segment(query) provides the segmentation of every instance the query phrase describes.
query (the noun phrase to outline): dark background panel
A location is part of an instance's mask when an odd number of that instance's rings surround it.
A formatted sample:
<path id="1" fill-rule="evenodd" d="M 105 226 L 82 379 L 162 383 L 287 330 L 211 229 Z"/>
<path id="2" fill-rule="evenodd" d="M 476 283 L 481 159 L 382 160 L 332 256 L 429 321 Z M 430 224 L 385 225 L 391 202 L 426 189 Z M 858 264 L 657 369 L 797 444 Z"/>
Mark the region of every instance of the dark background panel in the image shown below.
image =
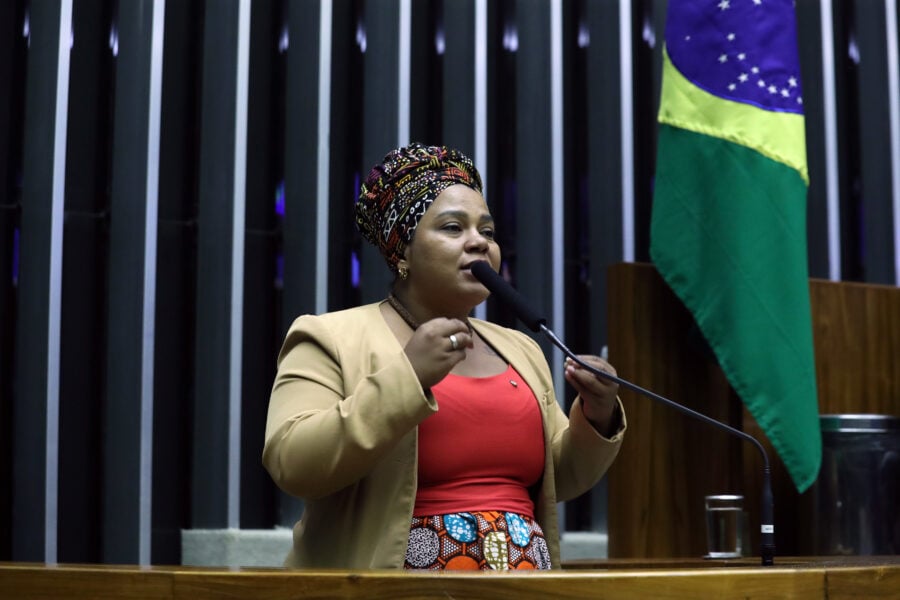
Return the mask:
<path id="1" fill-rule="evenodd" d="M 328 284 L 328 309 L 343 309 L 360 304 L 362 300 L 359 274 L 363 242 L 354 224 L 353 209 L 361 178 L 366 175 L 363 156 L 365 81 L 365 36 L 359 33 L 366 31 L 362 25 L 364 3 L 360 0 L 340 0 L 333 3 L 330 126 L 331 138 L 329 146 L 329 180 L 328 259 L 329 263 Z"/>
<path id="2" fill-rule="evenodd" d="M 58 357 L 58 348 L 49 338 L 51 321 L 58 315 L 50 315 L 51 295 L 57 296 L 62 291 L 51 288 L 51 245 L 62 241 L 52 239 L 53 222 L 63 217 L 53 206 L 55 130 L 58 93 L 59 54 L 57 50 L 60 36 L 61 6 L 35 2 L 30 8 L 27 65 L 25 87 L 26 107 L 23 115 L 22 188 L 19 227 L 16 303 L 16 335 L 13 363 L 12 475 L 9 488 L 14 490 L 11 503 L 12 555 L 19 560 L 43 561 L 52 549 L 47 546 L 45 537 L 48 497 L 54 490 L 46 486 L 49 453 L 55 440 L 48 436 L 48 411 L 58 399 L 51 397 L 51 354 Z"/>
<path id="3" fill-rule="evenodd" d="M 279 312 L 273 309 L 276 303 L 276 263 L 279 235 L 275 204 L 283 200 L 285 129 L 285 62 L 289 44 L 285 7 L 282 1 L 252 4 L 250 58 L 250 88 L 248 114 L 248 141 L 246 196 L 246 226 L 244 270 L 243 334 L 242 347 L 254 350 L 242 353 L 241 469 L 240 525 L 245 528 L 268 528 L 274 522 L 275 486 L 261 464 L 268 397 L 275 370 L 275 357 L 281 340 Z M 307 19 L 316 23 L 315 14 L 307 13 Z M 291 107 L 299 112 L 306 109 L 302 106 Z"/>
<path id="4" fill-rule="evenodd" d="M 12 440 L 13 422 L 12 401 L 16 314 L 15 296 L 17 271 L 19 216 L 19 204 L 21 193 L 22 129 L 25 92 L 25 40 L 20 31 L 24 17 L 24 0 L 17 0 L 0 4 L 0 81 L 7 82 L 7 93 L 0 93 L 0 316 L 0 412 L 0 482 L 10 482 L 12 475 Z M 11 554 L 11 521 L 12 485 L 0 485 L 0 558 Z"/>
<path id="5" fill-rule="evenodd" d="M 807 160 L 810 180 L 809 184 L 807 220 L 810 277 L 829 278 L 828 203 L 826 183 L 825 126 L 823 71 L 821 27 L 815 26 L 821 19 L 821 8 L 819 0 L 801 0 L 796 3 L 798 27 L 798 46 L 803 88 L 804 110 L 806 117 Z"/>
<path id="6" fill-rule="evenodd" d="M 101 441 L 106 449 L 101 458 L 103 480 L 101 489 L 102 515 L 102 557 L 105 562 L 135 563 L 140 560 L 140 526 L 142 495 L 145 491 L 142 464 L 142 426 L 145 397 L 144 378 L 149 376 L 144 357 L 145 272 L 153 258 L 146 255 L 148 227 L 156 227 L 148 211 L 150 180 L 150 91 L 154 6 L 150 4 L 121 3 L 113 24 L 110 44 L 116 57 L 112 121 L 107 289 L 105 387 Z"/>
<path id="7" fill-rule="evenodd" d="M 232 341 L 231 312 L 235 300 L 232 296 L 232 266 L 234 213 L 235 117 L 236 104 L 239 19 L 239 2 L 205 3 L 203 39 L 198 196 L 198 239 L 195 332 L 195 388 L 192 451 L 192 526 L 196 528 L 220 528 L 228 526 L 230 393 L 231 389 L 230 362 Z"/>
<path id="8" fill-rule="evenodd" d="M 195 365 L 194 355 L 197 263 L 197 231 L 200 121 L 203 39 L 203 2 L 198 0 L 167 3 L 165 17 L 159 170 L 159 200 L 157 243 L 154 378 L 153 479 L 151 561 L 160 564 L 177 564 L 181 562 L 181 530 L 190 527 L 191 501 L 191 443 L 193 430 Z"/>
<path id="9" fill-rule="evenodd" d="M 886 17 L 884 2 L 858 2 L 853 5 L 855 29 L 848 41 L 848 53 L 858 72 L 857 105 L 859 109 L 857 117 L 860 156 L 859 189 L 861 196 L 860 215 L 861 221 L 859 245 L 865 267 L 862 278 L 864 282 L 886 284 L 895 283 L 895 235 L 893 229 L 892 208 L 893 186 L 900 183 L 891 181 L 890 112 L 888 92 L 887 63 Z"/>
<path id="10" fill-rule="evenodd" d="M 399 23 L 400 3 L 389 0 L 368 0 L 364 5 L 364 26 L 362 30 L 365 41 L 365 50 L 363 82 L 362 164 L 359 168 L 360 177 L 364 179 L 373 165 L 380 162 L 390 150 L 412 140 L 398 140 L 399 122 L 398 103 L 409 101 L 399 97 L 399 79 L 401 75 L 398 71 L 400 46 Z M 366 303 L 384 299 L 393 276 L 385 267 L 385 262 L 379 251 L 366 242 L 359 250 L 359 284 L 361 302 Z"/>

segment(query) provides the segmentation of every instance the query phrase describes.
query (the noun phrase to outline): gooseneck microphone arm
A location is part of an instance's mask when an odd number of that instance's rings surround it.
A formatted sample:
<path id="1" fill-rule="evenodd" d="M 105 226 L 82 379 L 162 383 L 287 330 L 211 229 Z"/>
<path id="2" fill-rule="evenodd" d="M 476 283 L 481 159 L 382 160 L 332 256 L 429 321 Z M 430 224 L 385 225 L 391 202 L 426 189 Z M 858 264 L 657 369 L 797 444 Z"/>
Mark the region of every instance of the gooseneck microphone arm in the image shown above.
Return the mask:
<path id="1" fill-rule="evenodd" d="M 511 286 L 485 262 L 477 262 L 472 264 L 470 272 L 502 302 L 510 307 L 516 315 L 521 320 L 533 331 L 542 333 L 569 358 L 595 375 L 616 383 L 621 386 L 666 405 L 682 413 L 728 432 L 754 445 L 760 453 L 764 464 L 762 488 L 761 521 L 761 562 L 764 567 L 774 565 L 775 546 L 774 541 L 774 503 L 771 484 L 771 471 L 768 456 L 762 444 L 753 436 L 621 378 L 590 365 L 575 355 L 545 324 L 546 320 L 538 315 L 517 291 Z"/>
<path id="2" fill-rule="evenodd" d="M 565 355 L 584 368 L 596 375 L 616 383 L 623 387 L 662 403 L 676 410 L 715 427 L 721 428 L 753 444 L 759 451 L 764 462 L 763 477 L 763 500 L 761 508 L 761 534 L 762 538 L 761 551 L 762 566 L 769 566 L 774 564 L 775 547 L 774 542 L 774 517 L 773 498 L 771 486 L 771 471 L 768 457 L 764 448 L 758 440 L 748 434 L 662 396 L 586 363 L 569 350 L 563 342 L 544 324 L 540 322 L 540 330 L 552 343 L 563 351 Z"/>

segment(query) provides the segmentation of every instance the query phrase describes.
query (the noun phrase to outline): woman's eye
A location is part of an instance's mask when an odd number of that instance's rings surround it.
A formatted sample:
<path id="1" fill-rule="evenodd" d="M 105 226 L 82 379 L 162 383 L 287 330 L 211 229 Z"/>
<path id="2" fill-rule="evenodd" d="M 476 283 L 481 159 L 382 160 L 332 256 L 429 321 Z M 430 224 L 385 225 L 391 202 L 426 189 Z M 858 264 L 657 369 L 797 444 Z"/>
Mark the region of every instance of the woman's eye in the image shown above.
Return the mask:
<path id="1" fill-rule="evenodd" d="M 448 224 L 444 225 L 442 229 L 447 230 L 445 231 L 457 232 L 461 231 L 461 227 L 457 224 L 453 223 Z"/>
<path id="2" fill-rule="evenodd" d="M 481 231 L 481 235 L 486 238 L 490 239 L 494 239 L 494 237 L 495 233 L 493 229 L 485 229 Z"/>

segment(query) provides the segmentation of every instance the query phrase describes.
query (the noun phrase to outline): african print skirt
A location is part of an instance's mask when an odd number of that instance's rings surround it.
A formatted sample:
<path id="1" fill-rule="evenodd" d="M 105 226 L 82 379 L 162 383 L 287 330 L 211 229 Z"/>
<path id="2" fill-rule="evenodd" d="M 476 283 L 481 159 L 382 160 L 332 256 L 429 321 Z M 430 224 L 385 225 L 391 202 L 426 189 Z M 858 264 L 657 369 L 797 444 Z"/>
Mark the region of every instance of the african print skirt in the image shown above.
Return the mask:
<path id="1" fill-rule="evenodd" d="M 482 511 L 449 514 L 425 517 L 413 517 L 410 530 L 404 569 L 441 570 L 481 570 L 550 569 L 550 557 L 544 534 L 538 523 L 527 517 L 508 512 Z"/>

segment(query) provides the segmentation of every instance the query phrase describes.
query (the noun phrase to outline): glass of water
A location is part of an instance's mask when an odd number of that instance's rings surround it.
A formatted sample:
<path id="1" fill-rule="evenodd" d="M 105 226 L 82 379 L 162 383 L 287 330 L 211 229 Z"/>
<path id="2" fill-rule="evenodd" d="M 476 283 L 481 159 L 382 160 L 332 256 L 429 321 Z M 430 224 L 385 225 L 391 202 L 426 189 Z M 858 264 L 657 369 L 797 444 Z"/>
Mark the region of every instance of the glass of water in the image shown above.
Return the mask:
<path id="1" fill-rule="evenodd" d="M 707 537 L 708 552 L 707 558 L 734 558 L 741 557 L 744 543 L 743 536 L 743 495 L 711 495 L 705 497 Z"/>

